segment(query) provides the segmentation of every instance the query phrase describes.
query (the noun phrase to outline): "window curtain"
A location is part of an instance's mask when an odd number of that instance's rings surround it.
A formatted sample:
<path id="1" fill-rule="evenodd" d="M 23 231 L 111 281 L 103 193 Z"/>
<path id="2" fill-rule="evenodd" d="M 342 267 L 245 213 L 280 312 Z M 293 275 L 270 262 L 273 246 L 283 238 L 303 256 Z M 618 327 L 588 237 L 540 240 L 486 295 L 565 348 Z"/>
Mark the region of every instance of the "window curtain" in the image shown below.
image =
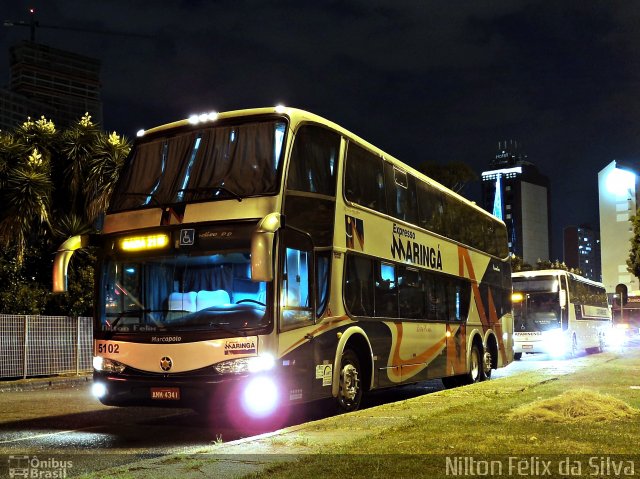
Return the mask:
<path id="1" fill-rule="evenodd" d="M 184 292 L 205 290 L 212 291 L 222 289 L 226 290 L 230 295 L 233 291 L 233 270 L 231 265 L 218 265 L 213 267 L 191 268 L 185 271 L 184 276 Z"/>
<path id="2" fill-rule="evenodd" d="M 274 123 L 256 123 L 230 127 L 217 127 L 202 132 L 202 143 L 192 170 L 187 188 L 200 190 L 222 186 L 237 194 L 245 196 L 277 192 Z M 210 198 L 215 191 L 205 191 L 188 196 L 191 200 Z"/>

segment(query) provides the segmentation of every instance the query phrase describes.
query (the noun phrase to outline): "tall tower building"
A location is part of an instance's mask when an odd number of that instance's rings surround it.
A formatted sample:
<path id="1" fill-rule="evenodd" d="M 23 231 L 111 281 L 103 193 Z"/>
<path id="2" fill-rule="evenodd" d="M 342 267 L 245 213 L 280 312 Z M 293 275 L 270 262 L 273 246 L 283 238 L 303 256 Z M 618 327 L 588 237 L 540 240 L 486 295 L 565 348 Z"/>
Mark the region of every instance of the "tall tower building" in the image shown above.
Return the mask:
<path id="1" fill-rule="evenodd" d="M 10 69 L 11 75 L 9 89 L 0 90 L 0 128 L 5 129 L 13 128 L 25 120 L 27 116 L 38 118 L 43 114 L 58 125 L 66 126 L 75 122 L 87 112 L 92 116 L 93 121 L 102 123 L 102 109 L 99 60 L 29 41 L 24 41 L 10 48 Z"/>
<path id="2" fill-rule="evenodd" d="M 598 173 L 599 211 L 601 246 L 601 257 L 602 281 L 608 293 L 613 297 L 616 290 L 616 285 L 622 284 L 627 287 L 629 302 L 622 312 L 624 322 L 635 322 L 640 326 L 640 284 L 638 278 L 628 272 L 626 262 L 629 257 L 633 229 L 630 220 L 631 216 L 636 214 L 638 206 L 638 177 L 636 173 L 640 173 L 640 162 L 626 162 L 614 160 L 605 167 Z M 619 301 L 616 297 L 613 302 L 614 320 L 619 320 L 621 312 Z"/>
<path id="3" fill-rule="evenodd" d="M 508 230 L 510 251 L 523 259 L 526 263 L 535 264 L 538 259 L 545 260 L 550 259 L 551 234 L 549 207 L 550 203 L 549 180 L 531 163 L 527 160 L 527 156 L 521 151 L 517 141 L 510 140 L 498 143 L 498 150 L 487 171 L 482 172 L 482 207 L 504 221 Z"/>
<path id="4" fill-rule="evenodd" d="M 563 240 L 563 262 L 570 268 L 578 268 L 582 271 L 584 276 L 592 280 L 602 282 L 599 232 L 594 230 L 588 225 L 581 225 L 579 226 L 569 226 L 564 229 Z"/>
<path id="5" fill-rule="evenodd" d="M 636 213 L 637 205 L 637 187 L 636 174 L 618 161 L 612 161 L 598 173 L 600 234 L 602 247 L 601 260 L 603 282 L 608 292 L 613 294 L 617 284 L 625 284 L 630 294 L 640 295 L 640 285 L 637 278 L 627 271 L 626 261 L 629 257 L 630 247 L 630 242 L 633 232 L 630 217 Z"/>

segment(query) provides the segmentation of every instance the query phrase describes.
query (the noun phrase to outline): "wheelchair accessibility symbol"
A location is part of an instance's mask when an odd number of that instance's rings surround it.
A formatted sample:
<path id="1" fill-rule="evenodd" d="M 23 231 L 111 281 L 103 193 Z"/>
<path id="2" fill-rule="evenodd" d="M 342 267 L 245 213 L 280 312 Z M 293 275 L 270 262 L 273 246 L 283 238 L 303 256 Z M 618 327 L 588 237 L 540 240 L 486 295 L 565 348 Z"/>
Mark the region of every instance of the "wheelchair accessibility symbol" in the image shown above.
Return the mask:
<path id="1" fill-rule="evenodd" d="M 182 229 L 180 232 L 180 245 L 183 246 L 191 246 L 194 244 L 195 234 L 195 230 L 193 229 Z"/>

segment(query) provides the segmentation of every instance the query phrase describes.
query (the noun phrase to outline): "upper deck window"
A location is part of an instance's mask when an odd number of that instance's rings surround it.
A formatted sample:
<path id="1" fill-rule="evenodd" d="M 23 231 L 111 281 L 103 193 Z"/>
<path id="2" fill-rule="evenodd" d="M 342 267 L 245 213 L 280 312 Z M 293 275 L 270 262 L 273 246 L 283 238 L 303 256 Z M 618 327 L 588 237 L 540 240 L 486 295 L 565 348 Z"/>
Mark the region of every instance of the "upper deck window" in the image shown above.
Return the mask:
<path id="1" fill-rule="evenodd" d="M 154 138 L 136 145 L 116 187 L 110 206 L 111 212 L 144 207 L 162 206 L 184 202 L 213 200 L 277 194 L 279 187 L 279 172 L 286 128 L 286 122 L 277 120 L 215 126 L 200 130 Z"/>
<path id="2" fill-rule="evenodd" d="M 296 134 L 292 151 L 287 184 L 288 189 L 293 190 L 335 196 L 336 181 L 335 176 L 340 144 L 340 136 L 336 133 L 321 127 L 309 125 L 303 125 Z"/>
<path id="3" fill-rule="evenodd" d="M 347 154 L 345 182 L 345 191 L 346 199 L 354 203 L 385 213 L 387 212 L 386 203 L 383 162 L 382 158 L 358 146 L 354 143 L 350 142 Z"/>

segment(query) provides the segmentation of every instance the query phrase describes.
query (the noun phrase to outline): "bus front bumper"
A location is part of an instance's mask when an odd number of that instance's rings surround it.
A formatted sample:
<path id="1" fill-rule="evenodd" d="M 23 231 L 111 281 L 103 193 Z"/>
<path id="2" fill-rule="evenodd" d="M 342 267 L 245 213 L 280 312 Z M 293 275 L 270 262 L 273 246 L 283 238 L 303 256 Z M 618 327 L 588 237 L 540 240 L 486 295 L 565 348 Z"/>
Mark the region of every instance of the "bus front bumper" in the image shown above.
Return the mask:
<path id="1" fill-rule="evenodd" d="M 276 375 L 262 374 L 223 375 L 219 377 L 183 376 L 123 376 L 94 371 L 92 392 L 103 404 L 111 406 L 141 406 L 187 408 L 224 413 L 231 410 L 238 410 L 239 406 L 249 414 L 267 415 L 281 405 L 284 390 Z"/>

